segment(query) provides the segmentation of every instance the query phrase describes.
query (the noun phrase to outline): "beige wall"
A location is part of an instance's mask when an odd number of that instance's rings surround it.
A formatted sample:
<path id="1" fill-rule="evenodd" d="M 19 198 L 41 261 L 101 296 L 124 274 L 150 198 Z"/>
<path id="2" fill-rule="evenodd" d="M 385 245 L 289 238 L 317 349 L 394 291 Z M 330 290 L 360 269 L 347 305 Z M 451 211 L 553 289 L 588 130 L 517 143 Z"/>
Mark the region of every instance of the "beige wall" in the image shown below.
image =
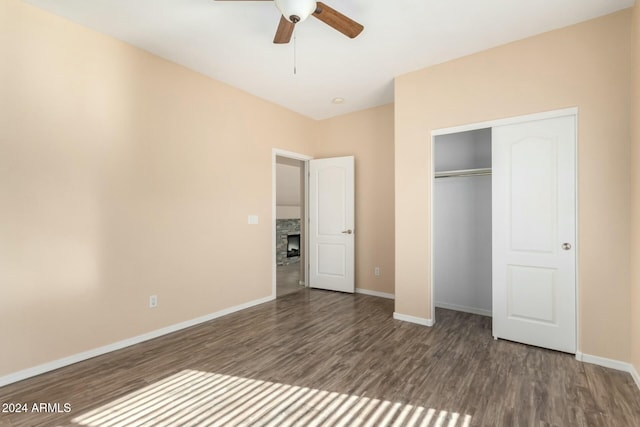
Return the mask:
<path id="1" fill-rule="evenodd" d="M 164 60 L 14 0 L 0 1 L 0 237 L 0 335 L 4 344 L 0 361 L 0 376 L 271 295 L 271 147 L 306 153 L 311 153 L 310 120 Z M 151 294 L 159 295 L 159 308 L 146 308 Z M 248 214 L 259 214 L 260 225 L 247 226 Z"/>
<path id="2" fill-rule="evenodd" d="M 640 372 L 640 4 L 637 0 L 632 12 L 633 30 L 632 34 L 633 64 L 632 70 L 633 74 L 632 106 L 631 125 L 632 151 L 631 163 L 632 171 L 632 217 L 633 222 L 631 254 L 632 282 L 631 310 L 632 316 L 631 342 L 632 348 L 632 362 L 637 372 Z"/>
<path id="3" fill-rule="evenodd" d="M 629 96 L 630 78 L 630 11 L 626 10 L 618 13 L 523 40 L 398 77 L 395 86 L 395 134 L 396 312 L 430 319 L 430 192 L 430 132 L 435 129 L 575 106 L 579 108 L 578 188 L 579 206 L 579 350 L 589 354 L 625 361 L 629 360 L 630 313 L 629 298 L 630 191 Z"/>
<path id="4" fill-rule="evenodd" d="M 394 262 L 394 178 L 393 165 L 394 151 L 393 147 L 394 129 L 393 105 L 390 104 L 318 122 L 316 146 L 313 153 L 314 157 L 326 157 L 355 155 L 356 217 L 356 287 L 376 291 L 393 294 L 395 269 Z M 381 276 L 373 276 L 376 265 L 380 267 Z"/>

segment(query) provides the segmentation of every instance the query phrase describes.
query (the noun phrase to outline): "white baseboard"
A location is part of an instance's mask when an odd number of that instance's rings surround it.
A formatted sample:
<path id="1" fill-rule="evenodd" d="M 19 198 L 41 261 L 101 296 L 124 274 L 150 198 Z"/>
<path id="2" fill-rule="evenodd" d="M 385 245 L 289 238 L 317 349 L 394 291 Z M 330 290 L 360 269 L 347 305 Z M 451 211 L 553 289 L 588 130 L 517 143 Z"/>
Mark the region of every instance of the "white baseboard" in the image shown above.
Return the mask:
<path id="1" fill-rule="evenodd" d="M 397 320 L 413 323 L 430 327 L 433 326 L 434 323 L 432 319 L 427 319 L 408 315 L 402 314 L 395 312 L 393 314 L 393 318 Z"/>
<path id="2" fill-rule="evenodd" d="M 631 373 L 632 364 L 620 361 L 587 354 L 580 352 L 576 352 L 576 359 L 582 362 L 589 363 L 613 369 L 627 372 Z"/>
<path id="3" fill-rule="evenodd" d="M 225 309 L 203 316 L 166 327 L 143 334 L 114 343 L 56 360 L 40 365 L 0 377 L 0 387 L 76 363 L 130 346 L 199 324 L 245 309 L 274 300 L 274 296 L 269 296 Z"/>
<path id="4" fill-rule="evenodd" d="M 580 352 L 576 352 L 576 359 L 582 362 L 589 363 L 621 371 L 628 372 L 632 377 L 639 390 L 640 388 L 640 376 L 634 366 L 630 363 L 620 361 L 587 354 Z"/>
<path id="5" fill-rule="evenodd" d="M 631 375 L 634 380 L 635 383 L 638 388 L 639 390 L 640 388 L 640 376 L 638 372 L 634 366 L 632 365 L 631 364 L 630 373 Z"/>
<path id="6" fill-rule="evenodd" d="M 355 292 L 360 294 L 378 297 L 389 299 L 395 299 L 395 295 L 393 294 L 377 291 L 370 290 L 361 288 L 355 288 Z"/>
<path id="7" fill-rule="evenodd" d="M 462 306 L 459 305 L 440 302 L 435 302 L 435 306 L 441 308 L 453 310 L 458 311 L 492 317 L 492 311 L 478 308 Z"/>

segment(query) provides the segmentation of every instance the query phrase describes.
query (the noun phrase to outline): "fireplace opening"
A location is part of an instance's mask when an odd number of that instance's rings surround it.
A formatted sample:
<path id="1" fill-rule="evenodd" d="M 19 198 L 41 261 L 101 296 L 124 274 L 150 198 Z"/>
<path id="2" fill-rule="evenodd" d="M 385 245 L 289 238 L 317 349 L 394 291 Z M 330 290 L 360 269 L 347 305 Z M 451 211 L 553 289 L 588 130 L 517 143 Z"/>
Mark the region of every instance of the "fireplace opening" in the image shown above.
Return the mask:
<path id="1" fill-rule="evenodd" d="M 292 234 L 287 236 L 287 258 L 300 256 L 300 234 Z"/>

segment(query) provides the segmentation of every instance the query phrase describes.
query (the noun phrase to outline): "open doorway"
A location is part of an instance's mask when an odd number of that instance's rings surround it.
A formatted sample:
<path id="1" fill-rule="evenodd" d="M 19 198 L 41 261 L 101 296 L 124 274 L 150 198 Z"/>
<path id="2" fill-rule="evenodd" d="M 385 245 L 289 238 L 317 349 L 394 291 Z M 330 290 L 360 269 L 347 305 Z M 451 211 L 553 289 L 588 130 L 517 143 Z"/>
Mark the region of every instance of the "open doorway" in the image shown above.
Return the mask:
<path id="1" fill-rule="evenodd" d="M 284 296 L 301 290 L 305 287 L 354 293 L 355 289 L 355 196 L 354 174 L 355 158 L 351 156 L 317 159 L 305 155 L 274 148 L 272 154 L 272 297 Z M 297 269 L 291 264 L 297 264 Z"/>
<path id="2" fill-rule="evenodd" d="M 305 286 L 305 267 L 304 228 L 305 206 L 305 182 L 304 178 L 305 162 L 299 159 L 276 155 L 276 205 L 275 244 L 276 266 L 276 297 L 280 297 L 303 290 Z"/>

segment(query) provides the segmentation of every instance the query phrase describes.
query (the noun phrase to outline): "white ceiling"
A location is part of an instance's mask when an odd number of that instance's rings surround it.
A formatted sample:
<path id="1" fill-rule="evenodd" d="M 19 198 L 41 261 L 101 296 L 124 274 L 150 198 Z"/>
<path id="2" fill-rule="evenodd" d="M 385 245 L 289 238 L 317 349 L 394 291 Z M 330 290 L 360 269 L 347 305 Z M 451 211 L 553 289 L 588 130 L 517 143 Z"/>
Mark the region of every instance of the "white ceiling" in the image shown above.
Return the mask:
<path id="1" fill-rule="evenodd" d="M 158 0 L 24 0 L 29 3 L 114 37 L 314 119 L 322 119 L 392 102 L 394 77 L 418 69 L 536 34 L 576 23 L 632 6 L 635 0 L 324 0 L 326 4 L 364 25 L 365 29 L 358 38 L 351 40 L 312 17 L 296 26 L 296 52 L 297 74 L 293 74 L 294 44 L 276 45 L 272 43 L 280 15 L 272 1 Z M 344 97 L 345 103 L 338 105 L 332 104 L 333 97 Z"/>

